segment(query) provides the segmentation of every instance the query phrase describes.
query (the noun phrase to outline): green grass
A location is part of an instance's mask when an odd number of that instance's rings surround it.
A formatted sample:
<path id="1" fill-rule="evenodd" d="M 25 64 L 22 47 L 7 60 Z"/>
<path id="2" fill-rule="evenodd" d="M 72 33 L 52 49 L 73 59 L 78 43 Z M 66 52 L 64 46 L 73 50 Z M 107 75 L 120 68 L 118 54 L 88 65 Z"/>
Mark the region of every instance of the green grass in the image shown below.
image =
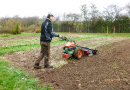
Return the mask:
<path id="1" fill-rule="evenodd" d="M 87 37 L 78 38 L 74 38 L 73 40 L 77 41 L 86 40 L 99 38 L 108 37 L 110 36 L 102 36 L 104 35 L 100 36 L 101 35 L 97 36 Z"/>
<path id="2" fill-rule="evenodd" d="M 51 90 L 50 87 L 48 87 L 38 86 L 38 80 L 37 80 L 34 78 L 33 78 L 29 75 L 25 73 L 20 69 L 15 69 L 11 66 L 10 66 L 8 62 L 0 59 L 0 90 Z M 2 55 L 6 54 L 10 52 L 16 52 L 20 50 L 20 51 L 22 50 L 26 50 L 29 48 L 25 46 L 27 45 L 23 46 L 9 47 L 0 48 L 0 55 Z M 34 45 L 30 46 L 30 49 L 34 47 L 32 46 Z"/>
<path id="3" fill-rule="evenodd" d="M 39 35 L 40 37 L 40 33 L 23 33 L 19 34 L 15 34 L 17 35 L 9 34 L 1 34 L 0 37 L 13 37 L 22 36 L 26 36 Z"/>
<path id="4" fill-rule="evenodd" d="M 130 33 L 107 33 L 109 34 L 105 33 L 71 33 L 63 32 L 59 32 L 59 34 L 73 34 L 86 35 L 101 35 L 105 36 L 118 37 L 130 37 Z"/>
<path id="5" fill-rule="evenodd" d="M 73 33 L 61 32 L 57 32 L 60 34 L 73 34 L 86 35 L 99 35 L 110 36 L 115 37 L 113 36 L 124 37 L 130 37 L 130 33 L 107 33 L 109 34 L 105 33 Z M 26 32 L 19 34 L 15 35 L 11 34 L 1 34 L 0 37 L 13 37 L 22 36 L 26 36 L 39 35 L 40 37 L 40 33 L 24 33 Z"/>
<path id="6" fill-rule="evenodd" d="M 39 40 L 40 42 L 39 38 L 28 38 L 26 39 L 18 39 L 6 40 L 2 40 L 3 44 L 3 46 L 7 46 L 5 47 L 12 46 L 21 45 L 34 44 L 39 44 Z"/>
<path id="7" fill-rule="evenodd" d="M 6 47 L 0 47 L 0 55 L 2 55 L 15 52 L 28 50 L 36 48 L 40 48 L 40 45 L 36 44 L 29 44 L 31 45 L 27 44 L 29 45 L 19 45 Z"/>
<path id="8" fill-rule="evenodd" d="M 20 69 L 15 69 L 11 66 L 10 66 L 8 62 L 0 59 L 0 89 L 3 90 L 16 90 L 14 89 L 19 90 L 50 90 L 50 88 L 48 87 L 38 86 L 38 81 L 34 78 L 33 78 L 27 74 L 25 73 Z M 5 54 L 21 51 L 29 50 L 37 48 L 40 48 L 40 46 L 39 42 L 36 42 L 32 44 L 33 43 L 26 43 L 22 44 L 20 40 L 17 45 L 15 43 L 15 45 L 0 47 L 0 56 L 4 55 Z M 62 44 L 67 42 L 65 41 L 58 40 L 56 41 L 52 41 L 51 45 L 57 45 Z M 87 39 L 98 38 L 102 36 L 96 36 L 94 37 L 88 37 L 78 38 L 74 38 L 74 40 L 78 40 L 76 41 Z"/>
<path id="9" fill-rule="evenodd" d="M 10 66 L 8 62 L 0 59 L 0 90 L 51 90 L 49 89 L 51 88 L 47 87 L 38 86 L 38 81 L 34 78 L 33 78 L 29 75 L 26 73 L 25 73 L 20 69 L 16 69 L 11 66 Z M 26 41 L 21 41 L 23 40 L 19 41 L 18 40 L 17 44 L 11 44 L 8 46 L 6 46 L 0 47 L 0 56 L 4 55 L 5 54 L 21 51 L 29 50 L 33 49 L 40 48 L 40 46 L 39 41 L 35 40 L 30 42 L 28 40 Z M 126 37 L 130 37 L 130 36 L 129 32 L 128 34 L 124 33 L 123 35 L 123 33 L 117 34 L 110 34 L 94 33 L 70 33 L 72 34 L 89 35 L 96 35 L 98 36 L 86 37 L 87 36 L 80 38 L 73 38 L 73 40 L 77 41 L 84 40 L 100 38 L 105 37 L 110 37 L 117 36 Z M 40 33 L 21 33 L 23 34 L 15 35 L 8 34 L 2 35 L 0 35 L 1 38 L 8 37 L 26 36 L 37 35 L 41 36 L 40 35 Z M 66 41 L 62 41 L 58 40 L 57 41 L 53 41 L 52 40 L 51 45 L 57 45 L 66 43 Z M 67 33 L 58 33 L 61 34 L 69 34 Z M 34 43 L 31 43 L 32 42 Z"/>
<path id="10" fill-rule="evenodd" d="M 37 42 L 33 44 L 32 43 L 30 44 L 31 43 L 26 43 L 21 45 L 21 42 L 19 46 L 19 44 L 17 45 L 8 46 L 6 47 L 7 46 L 1 47 L 0 48 L 0 55 L 9 54 L 7 53 L 12 53 L 20 51 L 24 51 L 33 49 L 40 48 L 40 46 L 39 42 Z M 77 41 L 90 39 L 101 38 L 106 36 L 94 36 L 92 37 L 87 37 L 77 38 L 73 38 L 73 40 Z M 53 41 L 52 40 L 51 45 L 57 45 L 66 43 L 66 41 L 56 40 L 58 41 Z"/>
<path id="11" fill-rule="evenodd" d="M 49 86 L 45 87 L 44 87 L 40 85 L 38 85 L 38 80 L 34 78 L 28 74 L 23 72 L 21 69 L 16 69 L 9 65 L 9 62 L 5 61 L 1 59 L 0 60 L 0 90 L 51 90 Z M 28 44 L 23 44 L 25 45 L 20 45 L 4 47 L 0 47 L 0 56 L 5 54 L 14 52 L 26 50 L 35 48 L 32 46 L 39 47 L 41 46 L 37 44 L 38 45 Z M 23 34 L 14 35 L 8 34 L 0 35 L 1 38 L 4 37 L 2 38 L 7 37 L 11 37 L 24 36 L 39 35 L 41 34 L 33 33 L 35 34 L 29 33 L 21 33 Z"/>
<path id="12" fill-rule="evenodd" d="M 11 66 L 10 66 L 8 62 L 0 59 L 0 90 L 50 90 L 50 87 L 46 87 L 40 86 L 38 85 L 38 81 L 34 78 L 33 78 L 27 74 L 25 73 L 20 69 L 15 69 Z"/>

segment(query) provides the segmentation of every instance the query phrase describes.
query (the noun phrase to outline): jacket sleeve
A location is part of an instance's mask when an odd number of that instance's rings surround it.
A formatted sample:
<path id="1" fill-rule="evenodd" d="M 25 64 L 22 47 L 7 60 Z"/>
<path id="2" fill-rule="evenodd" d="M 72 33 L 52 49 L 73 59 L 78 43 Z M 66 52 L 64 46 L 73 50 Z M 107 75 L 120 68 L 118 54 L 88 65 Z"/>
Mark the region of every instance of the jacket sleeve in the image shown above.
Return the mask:
<path id="1" fill-rule="evenodd" d="M 52 27 L 51 35 L 54 37 L 59 37 L 59 34 L 55 34 L 57 33 L 53 32 L 53 29 Z"/>
<path id="2" fill-rule="evenodd" d="M 54 37 L 59 37 L 59 34 L 55 34 L 57 33 L 53 32 L 53 28 L 51 22 L 50 25 L 51 26 L 49 31 L 50 31 L 51 36 Z"/>

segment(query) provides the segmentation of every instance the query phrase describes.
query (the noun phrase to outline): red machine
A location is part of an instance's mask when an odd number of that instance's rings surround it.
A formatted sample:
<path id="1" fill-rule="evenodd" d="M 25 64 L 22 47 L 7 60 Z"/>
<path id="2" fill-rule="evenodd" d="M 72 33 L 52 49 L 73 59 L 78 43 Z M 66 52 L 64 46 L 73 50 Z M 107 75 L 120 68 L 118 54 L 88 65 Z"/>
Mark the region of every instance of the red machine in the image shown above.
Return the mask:
<path id="1" fill-rule="evenodd" d="M 88 55 L 86 56 L 92 55 L 96 55 L 97 54 L 97 50 L 95 49 L 90 49 L 86 47 L 82 47 L 77 45 L 75 42 L 76 41 L 70 40 L 69 40 L 65 37 L 63 38 L 66 38 L 62 40 L 69 41 L 71 41 L 67 43 L 64 48 L 63 47 L 64 53 L 63 52 L 62 57 L 67 59 L 71 57 L 77 57 L 75 58 L 79 59 L 84 55 Z"/>

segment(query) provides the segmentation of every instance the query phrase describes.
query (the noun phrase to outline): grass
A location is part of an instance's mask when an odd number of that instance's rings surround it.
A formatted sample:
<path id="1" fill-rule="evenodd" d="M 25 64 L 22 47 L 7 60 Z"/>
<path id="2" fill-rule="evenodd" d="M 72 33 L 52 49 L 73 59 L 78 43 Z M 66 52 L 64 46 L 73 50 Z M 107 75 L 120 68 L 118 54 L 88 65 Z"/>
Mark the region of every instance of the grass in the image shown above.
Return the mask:
<path id="1" fill-rule="evenodd" d="M 99 35 L 108 36 L 115 37 L 113 36 L 124 37 L 130 37 L 130 33 L 107 33 L 109 34 L 105 33 L 75 33 L 61 32 L 57 32 L 60 34 L 73 34 L 86 35 Z M 13 37 L 22 36 L 26 36 L 39 35 L 40 37 L 40 33 L 24 33 L 26 32 L 19 34 L 15 35 L 11 34 L 1 34 L 0 37 Z"/>
<path id="2" fill-rule="evenodd" d="M 86 37 L 78 38 L 74 38 L 73 40 L 77 41 L 86 40 L 99 38 L 108 37 L 110 36 L 105 36 L 101 35 L 103 36 L 98 36 Z"/>
<path id="3" fill-rule="evenodd" d="M 8 62 L 0 59 L 0 89 L 3 90 L 11 90 L 15 89 L 22 90 L 29 90 L 27 89 L 32 90 L 51 90 L 49 89 L 51 88 L 47 87 L 38 86 L 38 81 L 34 78 L 33 78 L 27 74 L 25 73 L 20 69 L 15 69 L 11 66 L 10 66 Z M 16 44 L 9 46 L 0 47 L 0 56 L 4 55 L 5 54 L 21 51 L 29 50 L 37 48 L 40 48 L 39 41 L 32 44 L 33 43 L 28 43 L 28 42 L 23 44 L 22 42 L 21 44 L 21 41 L 17 43 L 17 46 Z M 56 45 L 65 43 L 67 42 L 58 40 L 56 41 L 52 41 L 51 45 Z M 96 38 L 97 36 L 96 37 L 92 37 L 86 38 L 88 37 L 80 38 L 76 38 L 73 40 L 79 40 L 77 41 L 87 39 Z"/>
<path id="4" fill-rule="evenodd" d="M 0 47 L 0 55 L 2 55 L 15 52 L 28 50 L 36 48 L 40 48 L 40 45 L 36 44 L 32 44 L 28 45 L 29 44 L 25 45 L 20 45 L 12 46 L 4 47 Z"/>
<path id="5" fill-rule="evenodd" d="M 25 90 L 31 89 L 30 90 L 36 89 L 34 90 L 38 89 L 36 90 L 50 90 L 50 88 L 49 87 L 45 87 L 45 88 L 41 86 L 37 86 L 37 80 L 31 77 L 22 71 L 23 70 L 17 69 L 12 68 L 14 67 L 9 66 L 8 62 L 6 61 L 0 60 L 0 89 L 8 90 L 9 89 L 14 90 L 12 89 Z M 26 43 L 22 45 L 18 45 L 20 44 L 16 45 L 0 47 L 0 56 L 4 55 L 5 54 L 21 51 L 29 50 L 37 48 L 40 48 L 39 42 L 38 44 L 37 42 L 33 44 L 31 43 Z M 94 37 L 87 37 L 79 38 L 75 38 L 73 39 L 79 41 L 81 40 L 88 39 L 99 38 L 103 36 L 96 36 Z M 51 45 L 57 45 L 62 44 L 67 42 L 59 40 L 58 40 L 56 41 L 52 41 Z M 57 64 L 57 68 L 59 65 L 60 64 Z M 17 42 L 19 43 L 21 44 L 21 42 Z M 62 61 L 61 63 L 63 63 Z"/>
<path id="6" fill-rule="evenodd" d="M 15 69 L 11 66 L 10 66 L 8 62 L 0 59 L 0 89 L 3 90 L 50 90 L 50 88 L 48 87 L 39 86 L 38 83 L 38 81 L 34 78 L 33 78 L 27 74 L 25 73 L 20 69 Z"/>
<path id="7" fill-rule="evenodd" d="M 31 44 L 33 43 L 25 43 L 21 45 L 21 43 L 16 45 L 6 46 L 0 47 L 0 55 L 9 54 L 7 53 L 12 53 L 20 51 L 24 51 L 33 49 L 40 48 L 39 40 L 38 42 Z M 73 38 L 73 40 L 78 41 L 89 39 L 101 38 L 105 36 L 92 36 L 94 37 L 89 37 L 77 38 Z M 57 41 L 53 41 L 52 40 L 51 45 L 57 45 L 66 43 L 66 41 L 56 40 Z"/>
<path id="8" fill-rule="evenodd" d="M 86 35 L 100 35 L 105 36 L 118 37 L 130 37 L 130 33 L 107 33 L 109 34 L 105 33 L 71 33 L 63 32 L 59 32 L 59 34 L 73 34 Z"/>
<path id="9" fill-rule="evenodd" d="M 35 43 L 39 44 L 39 38 L 28 38 L 26 39 L 18 39 L 6 40 L 7 41 L 3 40 L 2 39 L 3 45 L 4 46 L 8 46 L 6 47 L 11 46 L 21 45 L 30 44 L 37 44 Z"/>
<path id="10" fill-rule="evenodd" d="M 38 81 L 34 78 L 33 78 L 29 75 L 26 73 L 25 73 L 20 69 L 16 69 L 9 65 L 9 62 L 5 61 L 1 59 L 0 60 L 0 90 L 50 90 L 50 88 L 48 87 L 38 86 Z M 40 48 L 39 41 L 35 40 L 35 43 L 33 40 L 33 43 L 27 41 L 25 42 L 20 41 L 15 44 L 7 46 L 0 47 L 0 56 L 4 55 L 5 54 L 21 51 L 29 50 L 37 48 Z M 86 37 L 87 36 L 80 38 L 73 38 L 73 40 L 79 41 L 81 40 L 92 39 L 106 37 L 120 36 L 123 37 L 130 37 L 130 36 L 129 32 L 128 34 L 110 34 L 94 33 L 70 33 L 73 34 L 90 35 L 96 35 L 98 36 Z M 40 37 L 40 33 L 23 33 L 18 35 L 14 35 L 8 34 L 0 35 L 1 38 L 9 37 L 26 36 L 39 35 Z M 56 40 L 58 41 L 53 41 L 52 40 L 51 45 L 57 45 L 67 43 L 64 41 Z M 69 34 L 67 33 L 58 33 L 61 34 Z M 58 64 L 57 65 L 58 67 Z"/>
<path id="11" fill-rule="evenodd" d="M 24 36 L 29 36 L 36 35 L 40 35 L 40 33 L 23 33 L 19 34 L 15 34 L 17 35 L 9 34 L 1 34 L 0 37 L 11 37 Z"/>
<path id="12" fill-rule="evenodd" d="M 20 69 L 16 69 L 9 65 L 9 62 L 5 61 L 1 59 L 0 60 L 0 90 L 51 90 L 49 86 L 45 87 L 41 86 L 42 85 L 38 85 L 38 80 L 29 75 L 30 74 L 25 73 Z M 22 45 L 20 45 L 4 47 L 0 47 L 0 56 L 5 54 L 14 52 L 21 51 L 35 48 L 32 46 L 39 47 L 40 47 L 40 45 L 26 44 Z M 4 38 L 5 37 L 12 37 L 23 36 L 36 35 L 40 35 L 38 34 L 27 33 L 23 33 L 18 35 L 14 35 L 8 34 L 0 35 L 0 37 Z"/>

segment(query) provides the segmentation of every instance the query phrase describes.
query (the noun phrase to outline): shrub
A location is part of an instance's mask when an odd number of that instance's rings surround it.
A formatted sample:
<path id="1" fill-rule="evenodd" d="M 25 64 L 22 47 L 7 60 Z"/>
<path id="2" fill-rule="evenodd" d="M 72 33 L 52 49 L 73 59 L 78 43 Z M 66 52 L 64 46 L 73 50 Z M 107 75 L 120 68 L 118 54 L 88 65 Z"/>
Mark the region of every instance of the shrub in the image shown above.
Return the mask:
<path id="1" fill-rule="evenodd" d="M 2 31 L 2 26 L 0 24 L 0 34 Z"/>
<path id="2" fill-rule="evenodd" d="M 13 27 L 12 32 L 12 34 L 20 34 L 21 33 L 20 30 L 20 25 L 18 24 L 17 23 L 15 27 Z"/>
<path id="3" fill-rule="evenodd" d="M 34 32 L 36 33 L 40 33 L 42 31 L 39 29 Z"/>
<path id="4" fill-rule="evenodd" d="M 41 31 L 40 27 L 42 27 L 37 25 L 36 24 L 34 31 L 36 33 L 40 33 Z"/>
<path id="5" fill-rule="evenodd" d="M 26 29 L 30 32 L 33 32 L 35 27 L 35 25 L 31 25 Z"/>

